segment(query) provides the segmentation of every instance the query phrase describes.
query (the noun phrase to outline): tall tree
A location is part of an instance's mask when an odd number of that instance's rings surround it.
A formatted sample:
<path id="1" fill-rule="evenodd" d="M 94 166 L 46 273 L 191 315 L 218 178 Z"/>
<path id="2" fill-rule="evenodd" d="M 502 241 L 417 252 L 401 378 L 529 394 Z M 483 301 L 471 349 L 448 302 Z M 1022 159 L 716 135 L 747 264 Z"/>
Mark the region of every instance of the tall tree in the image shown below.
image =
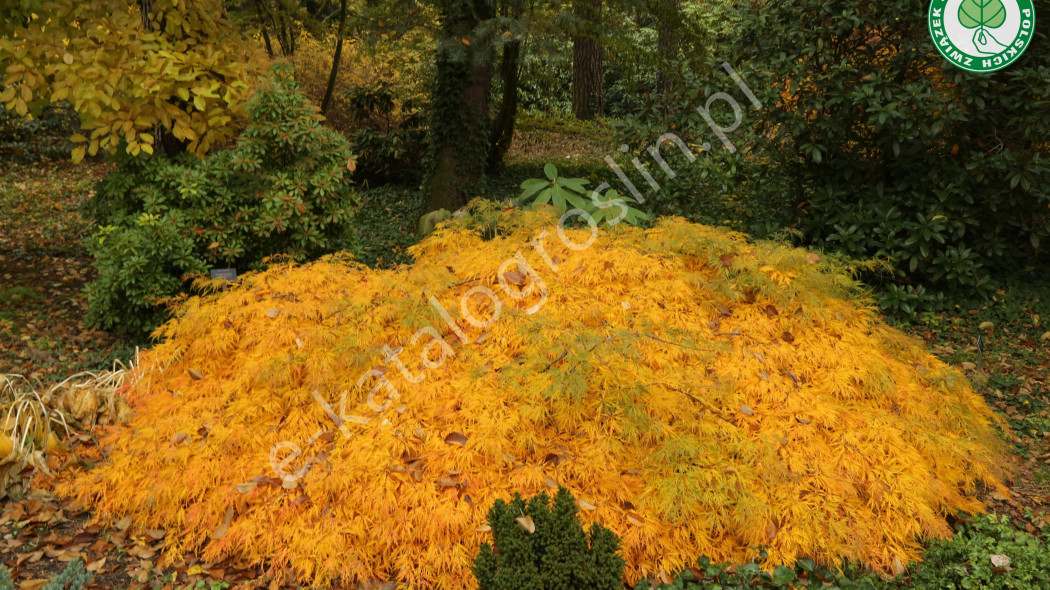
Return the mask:
<path id="1" fill-rule="evenodd" d="M 436 57 L 437 78 L 432 100 L 432 115 L 430 129 L 430 161 L 428 210 L 459 209 L 468 199 L 467 189 L 483 175 L 490 145 L 490 93 L 494 69 L 494 51 L 491 40 L 486 34 L 471 38 L 481 25 L 497 15 L 495 0 L 440 0 L 438 6 L 441 12 L 442 30 Z"/>
<path id="2" fill-rule="evenodd" d="M 659 70 L 658 92 L 662 95 L 664 102 L 669 102 L 668 98 L 673 95 L 675 76 L 672 70 L 674 63 L 678 60 L 680 52 L 680 43 L 679 32 L 682 20 L 681 9 L 681 0 L 655 0 L 655 16 L 657 20 Z"/>
<path id="3" fill-rule="evenodd" d="M 603 79 L 604 75 L 603 52 L 599 37 L 601 22 L 602 0 L 576 0 L 573 5 L 573 12 L 575 19 L 575 31 L 573 37 L 573 66 L 572 103 L 574 115 L 580 120 L 589 120 L 603 114 Z"/>
<path id="4" fill-rule="evenodd" d="M 347 19 L 347 0 L 341 0 L 338 30 L 336 37 L 336 45 L 333 57 L 333 61 L 321 107 L 321 113 L 326 115 L 330 105 L 338 74 L 344 43 Z"/>
<path id="5" fill-rule="evenodd" d="M 501 166 L 504 158 L 512 143 L 519 103 L 520 80 L 521 68 L 524 51 L 521 34 L 515 36 L 509 31 L 502 35 L 503 43 L 501 60 L 498 73 L 502 92 L 500 105 L 492 125 L 489 150 L 486 165 L 487 172 L 494 172 Z M 519 22 L 525 9 L 525 0 L 504 0 L 500 5 L 500 14 L 513 22 Z"/>

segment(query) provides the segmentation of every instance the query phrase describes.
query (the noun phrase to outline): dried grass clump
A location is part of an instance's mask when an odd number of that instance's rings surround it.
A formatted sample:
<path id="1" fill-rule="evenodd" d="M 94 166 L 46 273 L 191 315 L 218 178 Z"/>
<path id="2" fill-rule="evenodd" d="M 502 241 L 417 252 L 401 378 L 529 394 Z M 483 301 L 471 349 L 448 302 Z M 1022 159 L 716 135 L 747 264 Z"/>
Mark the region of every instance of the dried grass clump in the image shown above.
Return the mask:
<path id="1" fill-rule="evenodd" d="M 63 440 L 71 434 L 71 424 L 87 429 L 96 424 L 114 424 L 126 422 L 130 417 L 130 408 L 118 393 L 123 384 L 125 369 L 116 367 L 111 371 L 96 373 L 87 372 L 74 375 L 46 389 L 17 374 L 0 374 L 0 497 L 21 498 L 25 490 L 25 477 L 36 471 L 53 478 L 47 464 L 47 456 L 61 449 Z"/>
<path id="2" fill-rule="evenodd" d="M 827 563 L 847 558 L 885 570 L 919 557 L 921 539 L 949 536 L 948 513 L 983 509 L 974 494 L 980 485 L 1001 486 L 994 467 L 1002 456 L 993 414 L 960 373 L 929 355 L 921 343 L 885 325 L 844 269 L 807 251 L 769 243 L 751 243 L 740 234 L 669 218 L 650 230 L 620 227 L 603 232 L 585 250 L 570 249 L 543 213 L 496 212 L 481 232 L 450 225 L 415 247 L 416 264 L 393 271 L 374 271 L 336 258 L 249 275 L 230 292 L 188 302 L 160 332 L 164 342 L 143 355 L 129 393 L 135 416 L 103 441 L 109 460 L 59 489 L 91 503 L 103 517 L 131 516 L 138 528 L 166 528 L 172 553 L 194 551 L 210 561 L 233 556 L 290 568 L 304 581 L 401 580 L 413 588 L 474 588 L 468 564 L 487 534 L 484 517 L 494 500 L 565 485 L 578 498 L 584 519 L 600 522 L 620 535 L 629 579 L 679 569 L 704 554 L 723 561 L 755 557 L 754 547 L 767 545 L 773 565 L 809 555 Z M 582 244 L 589 232 L 570 229 L 565 237 Z"/>

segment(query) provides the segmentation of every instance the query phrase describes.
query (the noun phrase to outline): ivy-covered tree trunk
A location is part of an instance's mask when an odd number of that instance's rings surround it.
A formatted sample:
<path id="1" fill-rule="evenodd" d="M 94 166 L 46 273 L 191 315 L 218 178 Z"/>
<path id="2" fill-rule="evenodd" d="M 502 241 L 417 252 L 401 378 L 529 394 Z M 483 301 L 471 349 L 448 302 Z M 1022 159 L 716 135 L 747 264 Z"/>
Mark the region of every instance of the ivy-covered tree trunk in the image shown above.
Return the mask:
<path id="1" fill-rule="evenodd" d="M 437 79 L 432 100 L 432 110 L 428 183 L 429 194 L 427 211 L 442 209 L 455 210 L 466 204 L 468 198 L 467 189 L 484 174 L 490 146 L 490 110 L 489 97 L 494 69 L 492 46 L 483 40 L 471 40 L 471 34 L 480 23 L 496 16 L 495 3 L 491 0 L 443 0 L 442 5 L 443 33 L 436 60 Z"/>
<path id="2" fill-rule="evenodd" d="M 601 0 L 578 0 L 572 8 L 577 21 L 576 26 L 577 30 L 573 38 L 573 72 L 572 99 L 574 115 L 581 120 L 589 120 L 602 114 L 603 94 L 603 63 L 602 48 L 598 38 L 598 33 L 601 23 Z"/>

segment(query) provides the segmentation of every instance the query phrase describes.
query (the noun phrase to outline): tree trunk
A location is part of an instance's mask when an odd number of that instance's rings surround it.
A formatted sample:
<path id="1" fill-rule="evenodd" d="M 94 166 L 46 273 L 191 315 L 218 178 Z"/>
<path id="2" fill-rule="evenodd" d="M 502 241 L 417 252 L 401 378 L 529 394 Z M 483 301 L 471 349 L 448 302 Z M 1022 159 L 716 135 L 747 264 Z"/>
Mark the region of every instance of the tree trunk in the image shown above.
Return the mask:
<path id="1" fill-rule="evenodd" d="M 491 136 L 491 145 L 487 160 L 486 168 L 489 173 L 499 170 L 504 158 L 512 143 L 518 107 L 519 86 L 521 53 L 522 46 L 520 41 L 514 41 L 505 45 L 500 68 L 500 74 L 503 90 L 503 94 L 499 111 L 494 121 Z"/>
<path id="2" fill-rule="evenodd" d="M 672 108 L 674 89 L 674 83 L 676 76 L 672 69 L 679 56 L 679 29 L 681 5 L 681 0 L 657 0 L 657 6 L 656 16 L 658 23 L 658 36 L 659 78 L 657 91 L 659 95 L 659 101 L 663 103 L 665 110 Z"/>
<path id="3" fill-rule="evenodd" d="M 489 96 L 493 74 L 493 49 L 478 40 L 470 41 L 471 32 L 482 22 L 496 16 L 494 0 L 445 0 L 442 4 L 443 34 L 436 61 L 437 79 L 432 98 L 432 118 L 429 131 L 430 143 L 427 211 L 446 209 L 452 211 L 466 204 L 468 197 L 467 190 L 483 175 L 490 146 L 489 126 L 490 120 Z"/>
<path id="4" fill-rule="evenodd" d="M 489 96 L 493 70 L 491 62 L 472 66 L 468 64 L 443 64 L 438 61 L 438 94 L 442 95 L 435 104 L 435 117 L 454 113 L 444 110 L 450 107 L 458 109 L 454 116 L 460 122 L 456 125 L 432 125 L 431 134 L 434 143 L 436 160 L 431 175 L 430 190 L 427 211 L 442 209 L 453 211 L 464 206 L 468 200 L 467 189 L 483 175 L 486 156 L 489 150 L 488 132 L 489 112 Z"/>
<path id="5" fill-rule="evenodd" d="M 603 114 L 603 59 L 601 45 L 597 36 L 601 25 L 601 0 L 578 0 L 573 9 L 577 22 L 577 31 L 573 38 L 573 73 L 572 98 L 574 115 L 581 120 L 589 120 Z"/>
<path id="6" fill-rule="evenodd" d="M 274 58 L 274 54 L 272 42 L 267 29 L 265 21 L 265 17 L 262 8 L 259 3 L 259 0 L 254 0 L 252 3 L 256 10 L 259 20 L 260 29 L 264 42 L 267 53 L 269 58 Z"/>
<path id="7" fill-rule="evenodd" d="M 344 42 L 344 38 L 347 15 L 347 0 L 341 0 L 338 32 L 332 65 L 321 107 L 321 114 L 327 114 L 331 101 L 338 74 Z"/>

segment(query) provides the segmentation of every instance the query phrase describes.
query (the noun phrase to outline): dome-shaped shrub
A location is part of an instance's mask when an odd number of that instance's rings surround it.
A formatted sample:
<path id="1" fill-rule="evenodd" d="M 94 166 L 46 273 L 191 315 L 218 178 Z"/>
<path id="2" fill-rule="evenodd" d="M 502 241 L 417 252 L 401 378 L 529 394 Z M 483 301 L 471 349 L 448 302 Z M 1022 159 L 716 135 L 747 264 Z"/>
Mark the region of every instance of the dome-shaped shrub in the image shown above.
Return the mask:
<path id="1" fill-rule="evenodd" d="M 727 561 L 755 557 L 755 547 L 768 546 L 773 564 L 808 555 L 825 562 L 849 558 L 883 570 L 919 557 L 921 539 L 950 535 L 945 516 L 957 510 L 978 511 L 977 485 L 1000 486 L 993 467 L 1001 457 L 993 414 L 961 375 L 927 353 L 922 344 L 883 324 L 846 272 L 814 254 L 675 219 L 664 220 L 651 229 L 559 230 L 550 216 L 509 211 L 493 214 L 483 232 L 450 225 L 414 248 L 415 265 L 379 272 L 334 258 L 303 266 L 274 266 L 222 294 L 188 301 L 161 331 L 163 342 L 144 355 L 128 395 L 136 412 L 130 424 L 107 435 L 108 460 L 61 489 L 91 503 L 103 517 L 132 516 L 136 527 L 167 529 L 172 552 L 198 551 L 206 559 L 234 556 L 291 567 L 302 580 L 401 580 L 422 588 L 472 588 L 471 558 L 489 535 L 484 519 L 494 501 L 566 486 L 579 501 L 583 520 L 599 522 L 619 535 L 629 580 L 691 564 L 700 554 Z"/>

